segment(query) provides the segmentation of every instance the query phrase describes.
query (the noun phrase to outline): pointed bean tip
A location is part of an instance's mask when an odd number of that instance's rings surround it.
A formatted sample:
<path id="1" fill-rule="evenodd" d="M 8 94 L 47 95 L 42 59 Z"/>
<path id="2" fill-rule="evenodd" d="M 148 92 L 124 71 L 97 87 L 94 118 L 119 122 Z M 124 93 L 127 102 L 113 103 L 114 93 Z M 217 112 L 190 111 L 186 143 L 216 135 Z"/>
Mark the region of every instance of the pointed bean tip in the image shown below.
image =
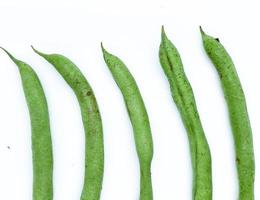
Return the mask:
<path id="1" fill-rule="evenodd" d="M 167 36 L 165 30 L 164 25 L 162 25 L 161 32 L 161 36 L 162 40 L 167 39 Z"/>
<path id="2" fill-rule="evenodd" d="M 8 53 L 6 49 L 4 47 L 0 46 L 0 50 L 1 49 L 7 53 Z"/>
<path id="3" fill-rule="evenodd" d="M 204 31 L 202 27 L 203 26 L 199 26 L 200 32 L 202 36 L 207 36 L 207 35 Z"/>
<path id="4" fill-rule="evenodd" d="M 162 25 L 161 29 L 161 33 L 162 35 L 166 35 L 164 25 Z"/>
<path id="5" fill-rule="evenodd" d="M 36 49 L 32 46 L 34 45 L 30 45 L 30 47 L 34 50 L 32 51 L 36 51 Z"/>
<path id="6" fill-rule="evenodd" d="M 201 34 L 203 34 L 204 36 L 205 33 L 202 28 L 202 26 L 199 26 L 199 27 Z"/>
<path id="7" fill-rule="evenodd" d="M 104 42 L 99 43 L 101 44 L 101 48 L 104 53 L 105 49 L 103 43 Z"/>
<path id="8" fill-rule="evenodd" d="M 165 30 L 164 25 L 161 26 L 161 31 L 164 32 L 166 31 L 164 30 L 164 28 Z"/>
<path id="9" fill-rule="evenodd" d="M 41 52 L 35 48 L 34 47 L 32 44 L 31 47 L 35 53 L 39 55 L 44 57 L 45 56 L 47 55 Z"/>
<path id="10" fill-rule="evenodd" d="M 18 60 L 12 56 L 11 53 L 10 53 L 4 48 L 0 46 L 0 47 L 11 59 L 15 62 Z"/>
<path id="11" fill-rule="evenodd" d="M 104 56 L 107 56 L 109 53 L 105 48 L 103 44 L 103 42 L 101 42 L 101 48 Z"/>
<path id="12" fill-rule="evenodd" d="M 31 45 L 31 47 L 35 53 L 40 54 L 40 52 L 36 49 L 32 46 L 34 45 Z"/>
<path id="13" fill-rule="evenodd" d="M 101 47 L 103 55 L 104 55 L 104 57 L 107 52 L 103 44 L 103 42 L 101 42 Z"/>

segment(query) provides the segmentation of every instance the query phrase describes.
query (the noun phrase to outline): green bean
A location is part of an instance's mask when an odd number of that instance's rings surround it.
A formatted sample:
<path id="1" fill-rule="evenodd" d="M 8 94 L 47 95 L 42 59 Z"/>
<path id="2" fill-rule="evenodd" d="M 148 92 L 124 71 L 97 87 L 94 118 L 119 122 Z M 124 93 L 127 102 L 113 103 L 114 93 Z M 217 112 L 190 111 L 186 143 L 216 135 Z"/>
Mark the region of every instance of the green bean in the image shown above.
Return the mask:
<path id="1" fill-rule="evenodd" d="M 77 97 L 80 106 L 83 123 L 85 131 L 85 138 L 86 136 L 85 145 L 85 171 L 84 184 L 81 196 L 81 200 L 96 200 L 100 199 L 100 195 L 102 187 L 103 176 L 104 166 L 104 155 L 103 136 L 102 123 L 100 114 L 96 99 L 90 85 L 78 67 L 71 61 L 67 58 L 61 55 L 57 54 L 45 54 L 38 51 L 35 48 L 34 50 L 37 54 L 41 56 L 54 66 L 54 67 L 60 74 L 65 80 L 72 89 Z"/>
<path id="2" fill-rule="evenodd" d="M 246 101 L 244 93 L 236 70 L 232 60 L 230 56 L 225 49 L 218 39 L 212 37 L 204 33 L 204 32 L 200 27 L 204 47 L 206 52 L 216 68 L 220 78 L 229 113 L 230 120 L 234 139 L 236 155 L 236 160 L 239 182 L 239 200 L 254 200 L 254 182 L 255 168 L 254 159 L 253 140 L 251 128 L 247 110 Z"/>
<path id="3" fill-rule="evenodd" d="M 153 155 L 153 145 L 151 132 L 148 115 L 147 114 L 144 103 L 137 85 L 133 77 L 123 62 L 117 57 L 109 53 L 108 53 L 101 44 L 103 53 L 104 59 L 109 69 L 113 76 L 115 81 L 120 89 L 122 93 L 133 128 L 134 135 L 137 153 L 138 154 L 140 169 L 140 200 L 152 200 L 153 198 L 152 186 L 151 173 L 151 163 Z"/>
<path id="4" fill-rule="evenodd" d="M 33 164 L 33 200 L 53 200 L 53 164 L 52 147 L 51 134 L 49 120 L 48 108 L 46 98 L 42 86 L 38 77 L 34 70 L 27 64 L 22 61 L 18 60 L 12 56 L 9 52 L 1 47 L 8 55 L 11 59 L 18 67 L 21 76 L 23 88 L 29 111 L 31 123 L 32 152 Z"/>
<path id="5" fill-rule="evenodd" d="M 197 109 L 195 100 L 191 86 L 185 74 L 183 67 L 182 61 L 177 49 L 167 37 L 163 27 L 162 26 L 162 31 L 160 48 L 159 53 L 160 62 L 169 82 L 172 95 L 173 98 L 182 118 L 184 125 L 187 131 L 190 144 L 191 157 L 193 170 L 193 199 L 198 200 L 208 200 L 212 199 L 212 185 L 211 162 L 211 158 L 210 151 L 203 129 Z"/>

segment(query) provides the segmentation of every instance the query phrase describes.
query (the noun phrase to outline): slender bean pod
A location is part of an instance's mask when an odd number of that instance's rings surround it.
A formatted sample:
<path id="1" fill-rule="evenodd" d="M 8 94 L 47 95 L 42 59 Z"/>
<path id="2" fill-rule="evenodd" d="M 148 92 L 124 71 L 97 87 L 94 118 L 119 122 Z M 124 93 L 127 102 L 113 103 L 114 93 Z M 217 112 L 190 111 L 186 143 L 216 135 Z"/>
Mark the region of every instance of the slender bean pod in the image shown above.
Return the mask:
<path id="1" fill-rule="evenodd" d="M 123 62 L 117 57 L 107 52 L 102 45 L 102 48 L 104 59 L 109 69 L 113 76 L 115 81 L 120 89 L 122 93 L 133 128 L 134 135 L 137 153 L 138 155 L 140 167 L 140 200 L 152 200 L 153 198 L 152 186 L 151 175 L 151 163 L 153 155 L 153 144 L 149 120 L 145 106 L 139 90 L 137 85 L 133 77 Z"/>
<path id="2" fill-rule="evenodd" d="M 177 49 L 167 37 L 165 33 L 164 28 L 162 28 L 161 42 L 160 47 L 159 54 L 160 62 L 169 82 L 172 95 L 174 101 L 179 111 L 183 121 L 185 127 L 187 131 L 190 144 L 191 157 L 193 169 L 193 199 L 198 200 L 212 200 L 212 185 L 211 162 L 211 158 L 210 151 L 203 129 L 197 109 L 195 100 L 191 86 L 185 74 L 183 67 L 182 61 Z"/>
<path id="3" fill-rule="evenodd" d="M 2 48 L 6 52 L 13 62 L 17 65 L 20 72 L 24 92 L 29 111 L 31 123 L 32 152 L 33 168 L 33 200 L 53 200 L 53 163 L 52 146 L 51 133 L 50 129 L 48 108 L 46 98 L 42 86 L 38 77 L 34 70 L 27 64 L 22 61 L 18 60 L 12 56 L 9 52 Z"/>
<path id="4" fill-rule="evenodd" d="M 220 78 L 229 113 L 230 120 L 234 139 L 236 155 L 236 161 L 238 173 L 239 181 L 239 200 L 254 200 L 254 184 L 255 168 L 254 159 L 253 140 L 251 128 L 247 110 L 246 101 L 244 93 L 236 70 L 232 60 L 230 56 L 225 49 L 218 39 L 212 37 L 208 35 L 200 28 L 204 47 L 206 52 L 216 68 Z"/>
<path id="5" fill-rule="evenodd" d="M 45 54 L 38 51 L 35 48 L 34 51 L 45 59 L 51 64 L 52 64 L 72 89 L 77 97 L 81 110 L 81 112 L 85 133 L 86 140 L 85 141 L 86 145 L 85 150 L 85 173 L 84 184 L 81 196 L 81 200 L 99 200 L 102 187 L 103 176 L 104 166 L 104 153 L 103 138 L 102 123 L 100 114 L 96 99 L 90 85 L 78 67 L 71 61 L 67 58 L 61 55 L 57 54 Z"/>

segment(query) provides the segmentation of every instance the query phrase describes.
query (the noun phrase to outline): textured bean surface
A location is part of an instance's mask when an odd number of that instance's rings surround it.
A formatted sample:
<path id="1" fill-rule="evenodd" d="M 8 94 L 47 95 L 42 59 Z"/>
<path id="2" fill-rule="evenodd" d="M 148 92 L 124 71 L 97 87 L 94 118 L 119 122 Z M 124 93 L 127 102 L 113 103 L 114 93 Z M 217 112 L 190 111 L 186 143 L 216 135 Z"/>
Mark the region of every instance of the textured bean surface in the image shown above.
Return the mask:
<path id="1" fill-rule="evenodd" d="M 152 186 L 151 175 L 151 163 L 153 155 L 153 145 L 151 131 L 148 117 L 143 100 L 137 85 L 133 77 L 123 62 L 117 57 L 107 52 L 102 46 L 103 53 L 105 61 L 115 80 L 122 93 L 133 128 L 136 147 L 140 165 L 140 200 L 152 200 L 153 198 Z"/>
<path id="2" fill-rule="evenodd" d="M 211 162 L 211 157 L 209 147 L 206 139 L 204 133 L 198 113 L 196 106 L 196 104 L 191 86 L 185 74 L 180 56 L 176 48 L 172 43 L 167 37 L 162 27 L 162 38 L 159 53 L 160 62 L 169 82 L 173 99 L 175 103 L 178 108 L 184 124 L 187 131 L 190 144 L 191 157 L 193 170 L 193 199 L 198 200 L 208 200 L 212 199 L 212 185 Z"/>
<path id="3" fill-rule="evenodd" d="M 240 200 L 254 200 L 254 169 L 255 171 L 254 159 L 253 144 L 252 133 L 249 119 L 247 109 L 245 97 L 239 78 L 232 60 L 228 53 L 219 41 L 219 40 L 210 36 L 205 34 L 201 28 L 201 31 L 204 48 L 216 68 L 219 75 L 227 104 L 235 143 L 236 155 L 236 162 L 238 171 L 239 181 L 239 190 L 240 188 L 239 197 Z"/>
<path id="4" fill-rule="evenodd" d="M 31 125 L 32 150 L 33 166 L 33 200 L 53 200 L 53 166 L 52 145 L 49 118 L 48 108 L 46 98 L 42 87 L 37 75 L 31 67 L 27 64 L 15 58 L 9 53 L 3 49 L 9 56 L 18 67 L 21 76 L 23 88 L 30 115 Z"/>
<path id="5" fill-rule="evenodd" d="M 103 135 L 101 118 L 96 100 L 93 92 L 89 84 L 84 76 L 76 65 L 71 61 L 67 58 L 61 55 L 55 54 L 44 54 L 34 49 L 35 52 L 47 60 L 48 62 L 52 64 L 65 80 L 75 93 L 78 99 L 79 105 L 80 105 L 82 118 L 85 131 L 86 140 L 85 153 L 85 173 L 84 184 L 81 196 L 81 200 L 96 200 L 100 199 L 100 195 L 102 187 L 104 164 L 104 156 Z"/>

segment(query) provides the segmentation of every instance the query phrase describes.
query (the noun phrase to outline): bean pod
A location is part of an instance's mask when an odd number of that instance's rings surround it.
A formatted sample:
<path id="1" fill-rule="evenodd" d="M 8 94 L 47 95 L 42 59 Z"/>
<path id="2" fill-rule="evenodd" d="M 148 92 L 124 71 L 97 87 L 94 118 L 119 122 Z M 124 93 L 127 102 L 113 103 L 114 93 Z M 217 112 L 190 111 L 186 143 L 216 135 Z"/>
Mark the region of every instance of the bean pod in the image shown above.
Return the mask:
<path id="1" fill-rule="evenodd" d="M 29 111 L 31 123 L 32 152 L 33 168 L 33 200 L 53 200 L 53 163 L 52 146 L 51 133 L 50 129 L 48 108 L 46 98 L 42 86 L 38 77 L 34 70 L 27 64 L 13 57 L 9 52 L 2 48 L 6 52 L 13 62 L 17 65 L 20 72 L 24 92 Z"/>
<path id="2" fill-rule="evenodd" d="M 72 89 L 76 95 L 80 106 L 82 118 L 83 123 L 85 131 L 85 171 L 84 184 L 81 196 L 81 200 L 99 200 L 102 187 L 103 176 L 104 166 L 104 153 L 103 138 L 102 123 L 100 114 L 96 99 L 93 92 L 91 87 L 84 76 L 81 72 L 79 68 L 71 61 L 67 58 L 61 55 L 57 54 L 45 54 L 38 51 L 35 48 L 34 51 L 45 59 L 51 64 L 52 64 Z"/>
<path id="3" fill-rule="evenodd" d="M 212 190 L 211 157 L 210 151 L 204 132 L 197 109 L 195 100 L 191 86 L 185 74 L 182 63 L 181 58 L 177 49 L 167 37 L 165 33 L 164 28 L 162 28 L 161 41 L 159 53 L 160 62 L 169 82 L 172 95 L 174 101 L 180 113 L 182 120 L 187 131 L 190 145 L 191 156 L 193 171 L 193 200 L 212 200 Z"/>
<path id="4" fill-rule="evenodd" d="M 230 56 L 218 39 L 210 36 L 206 34 L 202 29 L 200 29 L 202 37 L 204 48 L 206 52 L 216 68 L 220 78 L 229 113 L 230 120 L 233 134 L 234 138 L 236 154 L 236 161 L 238 173 L 239 181 L 239 200 L 254 200 L 254 184 L 255 168 L 254 159 L 253 140 L 251 128 L 248 114 L 247 109 L 245 96 L 242 87 L 236 70 L 232 60 Z"/>
<path id="5" fill-rule="evenodd" d="M 150 125 L 149 120 L 145 106 L 139 90 L 134 78 L 129 71 L 123 62 L 117 57 L 111 54 L 105 50 L 102 45 L 102 48 L 104 59 L 117 84 L 123 95 L 126 106 L 133 128 L 136 147 L 140 165 L 140 200 L 152 200 L 153 198 L 152 186 L 151 175 L 151 163 L 153 155 L 153 144 Z"/>

